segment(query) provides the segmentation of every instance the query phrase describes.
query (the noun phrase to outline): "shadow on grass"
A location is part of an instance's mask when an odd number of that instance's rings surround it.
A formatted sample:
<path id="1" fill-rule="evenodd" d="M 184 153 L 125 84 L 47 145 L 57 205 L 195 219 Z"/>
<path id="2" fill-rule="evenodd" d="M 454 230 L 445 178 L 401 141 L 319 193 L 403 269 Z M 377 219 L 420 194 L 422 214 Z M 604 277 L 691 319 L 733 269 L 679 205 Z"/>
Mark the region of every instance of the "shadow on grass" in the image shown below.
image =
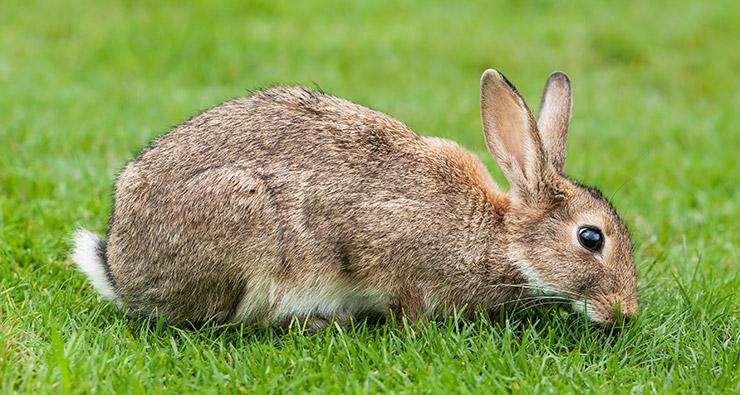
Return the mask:
<path id="1" fill-rule="evenodd" d="M 411 322 L 404 316 L 373 314 L 362 315 L 342 325 L 332 322 L 327 328 L 314 332 L 305 330 L 305 324 L 295 319 L 288 327 L 264 326 L 253 324 L 222 324 L 214 322 L 198 323 L 169 323 L 161 319 L 124 316 L 121 322 L 134 340 L 166 343 L 171 341 L 207 346 L 228 343 L 236 346 L 247 344 L 268 344 L 279 348 L 281 344 L 290 344 L 296 341 L 342 337 L 373 339 L 391 338 L 414 342 L 425 339 L 433 341 L 435 337 L 489 337 L 493 340 L 506 338 L 517 345 L 528 339 L 557 345 L 563 353 L 596 344 L 600 347 L 612 347 L 626 336 L 630 336 L 634 322 L 628 322 L 621 326 L 608 327 L 591 323 L 584 317 L 558 305 L 536 308 L 517 306 L 492 313 L 477 312 L 468 317 L 460 312 L 422 322 Z M 110 320 L 105 319 L 97 322 L 108 327 L 100 330 L 110 330 Z M 114 314 L 124 314 L 117 310 Z"/>

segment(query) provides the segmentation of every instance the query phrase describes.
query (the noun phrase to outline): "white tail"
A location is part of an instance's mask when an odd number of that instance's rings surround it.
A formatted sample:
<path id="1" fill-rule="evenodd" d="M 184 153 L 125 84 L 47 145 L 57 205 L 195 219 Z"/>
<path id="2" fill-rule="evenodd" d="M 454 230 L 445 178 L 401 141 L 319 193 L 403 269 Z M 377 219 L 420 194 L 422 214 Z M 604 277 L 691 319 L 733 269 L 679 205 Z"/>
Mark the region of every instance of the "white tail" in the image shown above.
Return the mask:
<path id="1" fill-rule="evenodd" d="M 100 237 L 85 229 L 77 229 L 74 234 L 74 245 L 72 258 L 75 262 L 79 270 L 83 272 L 102 297 L 108 300 L 117 300 L 117 296 L 109 279 L 106 266 L 100 253 L 100 245 L 105 242 Z"/>

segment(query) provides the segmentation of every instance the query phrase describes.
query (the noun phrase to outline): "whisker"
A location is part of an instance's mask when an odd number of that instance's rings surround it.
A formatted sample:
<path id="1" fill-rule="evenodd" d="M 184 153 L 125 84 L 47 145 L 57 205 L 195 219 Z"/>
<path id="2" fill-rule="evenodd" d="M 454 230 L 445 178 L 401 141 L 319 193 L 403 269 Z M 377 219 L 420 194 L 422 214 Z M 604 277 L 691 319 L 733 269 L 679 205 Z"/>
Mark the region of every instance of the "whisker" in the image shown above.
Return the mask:
<path id="1" fill-rule="evenodd" d="M 553 304 L 568 303 L 573 302 L 569 299 L 564 297 L 558 296 L 534 296 L 532 297 L 520 298 L 499 303 L 493 306 L 492 305 L 492 310 L 510 304 L 517 303 L 521 303 L 523 307 L 527 308 L 531 306 L 534 302 L 540 302 L 542 303 L 537 305 L 549 304 Z"/>
<path id="2" fill-rule="evenodd" d="M 623 181 L 621 185 L 612 193 L 608 200 L 613 200 L 617 193 L 627 184 L 633 181 L 634 179 L 634 177 L 628 179 Z"/>
<path id="3" fill-rule="evenodd" d="M 575 293 L 569 291 L 563 290 L 552 290 L 544 288 L 529 284 L 494 284 L 490 287 L 502 287 L 517 288 L 531 290 L 539 291 L 545 293 L 554 292 L 573 297 L 574 298 L 579 298 L 582 296 Z"/>

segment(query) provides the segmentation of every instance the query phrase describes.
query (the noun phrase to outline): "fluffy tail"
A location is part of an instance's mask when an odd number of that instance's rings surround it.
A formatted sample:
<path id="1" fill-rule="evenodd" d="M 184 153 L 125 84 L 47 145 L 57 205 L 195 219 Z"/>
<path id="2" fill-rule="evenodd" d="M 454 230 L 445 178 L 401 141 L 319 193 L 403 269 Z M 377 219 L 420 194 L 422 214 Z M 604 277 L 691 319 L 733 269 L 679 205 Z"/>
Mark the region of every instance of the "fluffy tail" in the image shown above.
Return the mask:
<path id="1" fill-rule="evenodd" d="M 74 245 L 72 258 L 75 262 L 79 270 L 83 272 L 102 297 L 108 300 L 117 300 L 118 298 L 114 290 L 106 260 L 106 241 L 102 239 L 98 236 L 85 229 L 77 229 L 74 234 Z"/>

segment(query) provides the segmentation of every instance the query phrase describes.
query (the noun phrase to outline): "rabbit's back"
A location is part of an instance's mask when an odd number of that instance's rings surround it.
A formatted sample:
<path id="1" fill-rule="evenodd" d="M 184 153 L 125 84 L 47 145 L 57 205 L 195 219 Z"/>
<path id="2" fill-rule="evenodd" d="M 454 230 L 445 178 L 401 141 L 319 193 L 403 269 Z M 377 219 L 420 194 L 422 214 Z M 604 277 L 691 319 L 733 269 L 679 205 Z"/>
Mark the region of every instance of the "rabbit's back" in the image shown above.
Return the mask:
<path id="1" fill-rule="evenodd" d="M 270 89 L 224 103 L 194 117 L 153 142 L 119 175 L 107 249 L 108 264 L 116 292 L 135 310 L 150 312 L 155 308 L 168 317 L 198 321 L 209 319 L 225 320 L 247 314 L 253 319 L 276 319 L 275 314 L 289 315 L 299 313 L 286 307 L 279 313 L 281 300 L 315 300 L 315 304 L 298 309 L 341 309 L 344 302 L 372 309 L 393 293 L 402 292 L 397 269 L 430 259 L 436 245 L 447 245 L 455 238 L 454 231 L 429 237 L 429 228 L 449 226 L 470 204 L 470 177 L 484 195 L 490 183 L 477 160 L 445 141 L 421 138 L 403 124 L 379 112 L 316 91 L 283 87 Z"/>

